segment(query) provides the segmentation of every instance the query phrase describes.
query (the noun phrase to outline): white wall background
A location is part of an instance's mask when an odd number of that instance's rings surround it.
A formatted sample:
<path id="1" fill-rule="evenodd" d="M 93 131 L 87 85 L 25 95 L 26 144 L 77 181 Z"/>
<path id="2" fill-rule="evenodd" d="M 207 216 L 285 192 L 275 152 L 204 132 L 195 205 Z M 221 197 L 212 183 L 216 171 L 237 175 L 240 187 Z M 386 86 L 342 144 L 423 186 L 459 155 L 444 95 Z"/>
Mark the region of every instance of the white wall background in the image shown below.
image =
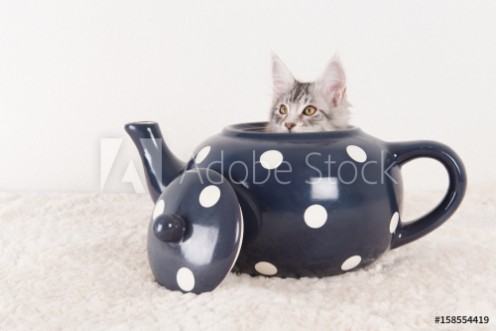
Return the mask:
<path id="1" fill-rule="evenodd" d="M 496 181 L 496 160 L 494 123 L 496 119 L 496 3 L 492 1 L 150 1 L 111 0 L 41 1 L 1 0 L 0 8 L 0 190 L 61 191 L 100 191 L 101 138 L 125 138 L 103 190 L 130 191 L 130 185 L 118 185 L 129 163 L 128 156 L 137 154 L 122 130 L 124 123 L 137 120 L 155 120 L 159 122 L 172 149 L 183 159 L 205 138 L 217 132 L 226 125 L 238 122 L 265 120 L 271 97 L 270 52 L 278 53 L 298 79 L 314 80 L 335 52 L 339 53 L 347 70 L 349 99 L 354 105 L 354 123 L 367 132 L 386 140 L 434 139 L 446 143 L 456 150 L 465 161 L 471 182 Z M 442 169 L 431 162 L 408 167 L 407 186 L 434 187 L 446 181 Z"/>

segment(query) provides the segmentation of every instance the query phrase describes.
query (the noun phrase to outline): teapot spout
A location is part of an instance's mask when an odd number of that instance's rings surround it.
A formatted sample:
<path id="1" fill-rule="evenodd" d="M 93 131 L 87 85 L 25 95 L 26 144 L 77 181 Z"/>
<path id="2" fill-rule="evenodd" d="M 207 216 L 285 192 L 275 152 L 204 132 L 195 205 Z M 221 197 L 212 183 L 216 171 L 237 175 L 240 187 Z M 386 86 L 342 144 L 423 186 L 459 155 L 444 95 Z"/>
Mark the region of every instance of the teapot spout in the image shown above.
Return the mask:
<path id="1" fill-rule="evenodd" d="M 154 202 L 156 202 L 158 198 L 167 186 L 167 185 L 184 171 L 185 166 L 184 162 L 180 161 L 169 149 L 164 142 L 159 126 L 156 122 L 133 122 L 125 125 L 125 129 L 138 149 L 143 165 L 145 171 L 145 175 L 149 192 Z"/>

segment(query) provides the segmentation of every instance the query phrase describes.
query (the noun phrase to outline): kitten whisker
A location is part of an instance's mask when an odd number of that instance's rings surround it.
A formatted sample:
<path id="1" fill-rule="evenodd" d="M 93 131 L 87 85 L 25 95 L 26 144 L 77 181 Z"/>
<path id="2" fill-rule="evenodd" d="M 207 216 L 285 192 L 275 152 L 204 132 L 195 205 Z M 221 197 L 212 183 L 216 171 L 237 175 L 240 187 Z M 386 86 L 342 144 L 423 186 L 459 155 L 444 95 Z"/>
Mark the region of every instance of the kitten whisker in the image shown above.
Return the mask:
<path id="1" fill-rule="evenodd" d="M 329 131 L 349 128 L 349 103 L 346 96 L 346 80 L 343 67 L 339 60 L 335 56 L 328 65 L 319 79 L 313 82 L 300 82 L 296 80 L 279 58 L 273 58 L 273 70 L 274 90 L 272 110 L 270 114 L 268 130 L 272 132 L 298 132 L 303 131 L 308 132 Z"/>

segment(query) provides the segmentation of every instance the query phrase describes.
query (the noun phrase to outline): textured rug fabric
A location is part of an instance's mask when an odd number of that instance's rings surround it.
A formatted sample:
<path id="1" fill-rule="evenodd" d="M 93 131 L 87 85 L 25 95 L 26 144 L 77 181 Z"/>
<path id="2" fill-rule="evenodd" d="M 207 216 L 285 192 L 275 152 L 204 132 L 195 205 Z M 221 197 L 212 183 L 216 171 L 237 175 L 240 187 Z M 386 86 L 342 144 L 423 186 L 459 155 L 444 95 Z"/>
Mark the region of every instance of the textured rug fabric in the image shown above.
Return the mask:
<path id="1" fill-rule="evenodd" d="M 146 253 L 146 230 L 153 206 L 148 196 L 129 194 L 46 194 L 0 193 L 0 330 L 226 330 L 459 330 L 496 330 L 496 185 L 470 186 L 464 202 L 455 215 L 439 229 L 415 242 L 386 253 L 379 261 L 365 269 L 337 276 L 320 279 L 281 279 L 229 274 L 217 289 L 212 292 L 199 295 L 172 292 L 155 284 L 148 265 Z M 438 194 L 424 192 L 407 195 L 409 212 L 418 214 L 434 205 Z M 435 324 L 435 316 L 490 316 L 489 324 L 471 324 L 459 325 Z"/>

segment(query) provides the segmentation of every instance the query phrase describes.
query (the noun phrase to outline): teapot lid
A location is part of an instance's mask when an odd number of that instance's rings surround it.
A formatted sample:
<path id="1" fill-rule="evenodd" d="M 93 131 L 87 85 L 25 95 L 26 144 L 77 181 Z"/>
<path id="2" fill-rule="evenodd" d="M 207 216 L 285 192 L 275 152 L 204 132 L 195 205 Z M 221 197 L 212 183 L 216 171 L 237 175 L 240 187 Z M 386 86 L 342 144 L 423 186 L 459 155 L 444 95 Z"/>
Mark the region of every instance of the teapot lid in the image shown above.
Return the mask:
<path id="1" fill-rule="evenodd" d="M 211 291 L 219 285 L 233 267 L 241 248 L 243 233 L 243 222 L 241 209 L 235 193 L 229 182 L 220 174 L 210 169 L 196 168 L 185 172 L 171 182 L 157 200 L 148 231 L 148 240 L 147 247 L 149 263 L 153 274 L 157 282 L 169 289 L 197 293 Z"/>

